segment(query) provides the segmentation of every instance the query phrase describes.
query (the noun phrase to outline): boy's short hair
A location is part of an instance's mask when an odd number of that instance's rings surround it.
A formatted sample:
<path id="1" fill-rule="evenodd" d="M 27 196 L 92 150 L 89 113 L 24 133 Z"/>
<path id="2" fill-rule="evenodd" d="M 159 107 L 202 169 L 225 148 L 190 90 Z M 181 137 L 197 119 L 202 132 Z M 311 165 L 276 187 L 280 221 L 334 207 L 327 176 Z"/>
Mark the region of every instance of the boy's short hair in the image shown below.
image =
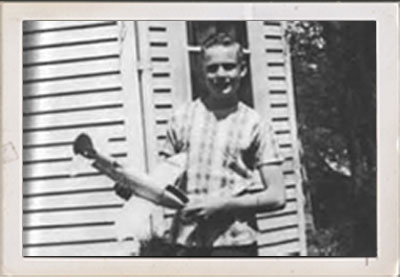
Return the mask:
<path id="1" fill-rule="evenodd" d="M 238 61 L 239 63 L 243 61 L 244 59 L 244 55 L 243 48 L 241 44 L 226 33 L 222 32 L 218 32 L 220 33 L 216 33 L 212 34 L 202 43 L 201 48 L 202 57 L 204 57 L 205 53 L 206 50 L 214 46 L 228 46 L 237 45 L 238 47 Z"/>

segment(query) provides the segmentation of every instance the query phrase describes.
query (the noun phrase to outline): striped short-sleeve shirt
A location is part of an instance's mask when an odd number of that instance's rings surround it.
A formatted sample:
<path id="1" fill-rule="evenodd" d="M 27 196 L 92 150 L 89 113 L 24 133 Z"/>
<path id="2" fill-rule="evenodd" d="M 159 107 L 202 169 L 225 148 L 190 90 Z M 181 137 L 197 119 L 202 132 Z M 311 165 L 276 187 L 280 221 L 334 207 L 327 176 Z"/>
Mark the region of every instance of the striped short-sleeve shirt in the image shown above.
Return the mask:
<path id="1" fill-rule="evenodd" d="M 253 109 L 240 102 L 226 117 L 218 118 L 213 111 L 208 110 L 202 100 L 198 99 L 178 110 L 171 119 L 167 134 L 167 141 L 163 151 L 166 155 L 172 155 L 183 152 L 187 153 L 187 180 L 182 189 L 188 194 L 189 198 L 226 197 L 237 194 L 248 186 L 250 182 L 230 166 L 232 160 L 238 161 L 246 167 L 249 172 L 264 164 L 280 162 L 281 158 L 270 126 L 263 123 L 259 115 Z M 206 221 L 188 224 L 181 222 L 178 215 L 175 219 L 172 232 L 176 243 L 189 246 L 227 246 L 252 244 L 256 239 L 256 228 L 254 215 L 246 214 L 231 218 L 212 218 Z"/>

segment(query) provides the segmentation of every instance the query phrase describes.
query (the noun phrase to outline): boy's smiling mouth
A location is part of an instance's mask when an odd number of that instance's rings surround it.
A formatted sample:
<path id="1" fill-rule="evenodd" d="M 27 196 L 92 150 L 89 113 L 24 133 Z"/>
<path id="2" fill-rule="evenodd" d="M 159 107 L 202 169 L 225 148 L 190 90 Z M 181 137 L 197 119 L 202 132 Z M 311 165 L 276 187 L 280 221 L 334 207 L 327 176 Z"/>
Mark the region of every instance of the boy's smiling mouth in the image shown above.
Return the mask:
<path id="1" fill-rule="evenodd" d="M 215 80 L 213 83 L 215 87 L 218 91 L 219 93 L 223 94 L 227 94 L 231 92 L 232 87 L 232 83 L 230 79 L 228 78 L 220 80 Z"/>

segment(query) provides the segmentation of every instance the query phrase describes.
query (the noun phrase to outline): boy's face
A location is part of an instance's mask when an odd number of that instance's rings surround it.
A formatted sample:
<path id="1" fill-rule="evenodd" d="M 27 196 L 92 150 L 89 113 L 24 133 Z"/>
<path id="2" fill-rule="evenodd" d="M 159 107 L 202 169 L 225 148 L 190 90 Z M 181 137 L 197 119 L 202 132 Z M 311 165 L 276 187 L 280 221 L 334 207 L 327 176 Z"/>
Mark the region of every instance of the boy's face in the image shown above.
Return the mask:
<path id="1" fill-rule="evenodd" d="M 216 45 L 206 49 L 204 53 L 204 62 L 203 60 L 206 82 L 211 97 L 218 99 L 228 98 L 236 95 L 240 85 L 241 78 L 245 77 L 246 71 L 244 64 L 239 62 L 238 57 L 239 46 L 237 45 L 224 46 L 220 45 Z"/>

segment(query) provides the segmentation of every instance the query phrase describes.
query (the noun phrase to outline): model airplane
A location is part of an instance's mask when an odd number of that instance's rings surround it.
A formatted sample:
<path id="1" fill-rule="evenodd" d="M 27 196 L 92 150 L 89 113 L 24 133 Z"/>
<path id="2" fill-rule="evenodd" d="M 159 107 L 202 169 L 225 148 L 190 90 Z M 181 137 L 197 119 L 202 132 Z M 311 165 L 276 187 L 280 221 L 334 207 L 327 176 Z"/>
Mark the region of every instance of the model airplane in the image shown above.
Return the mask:
<path id="1" fill-rule="evenodd" d="M 93 160 L 92 166 L 104 174 L 115 182 L 115 190 L 118 195 L 126 200 L 127 200 L 133 195 L 134 195 L 152 202 L 155 204 L 169 208 L 176 209 L 181 209 L 188 201 L 187 196 L 174 185 L 179 176 L 174 176 L 170 182 L 167 181 L 163 183 L 148 175 L 140 172 L 127 171 L 119 164 L 101 155 L 96 151 L 90 138 L 87 134 L 80 134 L 73 143 L 73 150 L 75 154 L 79 154 L 88 159 Z M 183 173 L 183 170 L 172 170 L 167 166 L 175 166 L 174 162 L 169 164 L 162 169 L 167 173 L 170 172 L 174 172 L 178 175 Z"/>

